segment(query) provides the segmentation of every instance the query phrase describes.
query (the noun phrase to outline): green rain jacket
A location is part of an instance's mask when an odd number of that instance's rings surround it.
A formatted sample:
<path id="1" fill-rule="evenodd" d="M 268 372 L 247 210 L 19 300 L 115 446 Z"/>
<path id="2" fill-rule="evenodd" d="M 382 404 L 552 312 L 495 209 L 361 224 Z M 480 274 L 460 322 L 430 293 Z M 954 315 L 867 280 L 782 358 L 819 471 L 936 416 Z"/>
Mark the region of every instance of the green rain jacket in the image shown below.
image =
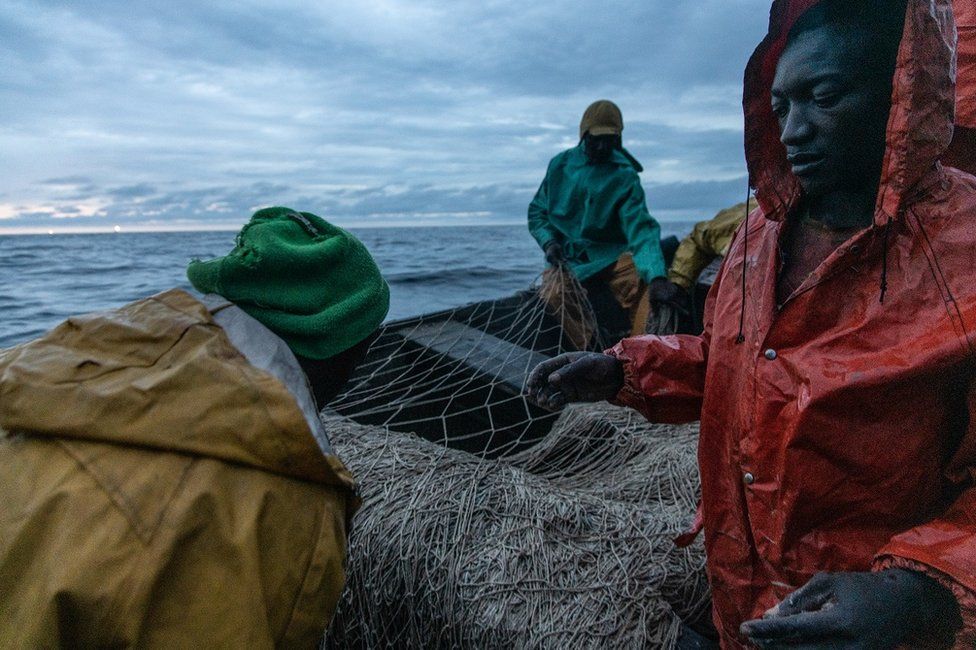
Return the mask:
<path id="1" fill-rule="evenodd" d="M 644 169 L 627 151 L 617 150 L 608 164 L 590 165 L 581 142 L 577 147 L 562 152 L 550 161 L 546 176 L 528 209 L 528 226 L 531 234 L 543 249 L 554 240 L 562 245 L 569 265 L 580 280 L 585 280 L 615 263 L 624 252 L 632 252 L 639 275 L 646 282 L 665 275 L 665 265 L 660 246 L 660 227 L 647 210 L 644 192 L 638 174 Z"/>

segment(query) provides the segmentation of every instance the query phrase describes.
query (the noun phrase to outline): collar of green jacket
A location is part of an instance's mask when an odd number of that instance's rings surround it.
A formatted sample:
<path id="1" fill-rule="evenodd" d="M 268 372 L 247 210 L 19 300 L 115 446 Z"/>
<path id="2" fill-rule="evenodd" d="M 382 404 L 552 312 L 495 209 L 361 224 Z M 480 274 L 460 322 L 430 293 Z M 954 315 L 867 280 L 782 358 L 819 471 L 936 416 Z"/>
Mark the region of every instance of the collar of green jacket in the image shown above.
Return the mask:
<path id="1" fill-rule="evenodd" d="M 626 167 L 633 167 L 637 173 L 641 173 L 644 169 L 641 163 L 625 148 L 622 147 L 614 151 L 608 163 Z M 581 157 L 584 164 L 589 164 L 585 149 L 585 143 L 581 141 L 576 148 Z"/>
<path id="2" fill-rule="evenodd" d="M 323 454 L 295 398 L 280 380 L 250 363 L 230 341 L 204 304 L 182 290 L 171 290 L 111 311 L 71 318 L 41 338 L 0 352 L 0 426 L 5 432 L 67 440 L 79 440 L 168 451 L 223 460 L 303 480 L 355 489 L 350 473 L 335 456 Z"/>

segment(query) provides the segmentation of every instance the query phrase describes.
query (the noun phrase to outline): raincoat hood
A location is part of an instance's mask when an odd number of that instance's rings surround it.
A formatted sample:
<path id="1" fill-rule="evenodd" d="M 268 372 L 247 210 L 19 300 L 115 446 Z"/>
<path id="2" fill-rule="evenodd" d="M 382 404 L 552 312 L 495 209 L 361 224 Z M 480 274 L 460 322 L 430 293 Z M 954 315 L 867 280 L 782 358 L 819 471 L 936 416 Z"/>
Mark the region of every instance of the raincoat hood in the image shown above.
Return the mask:
<path id="1" fill-rule="evenodd" d="M 72 318 L 37 340 L 0 352 L 0 427 L 9 433 L 28 432 L 33 436 L 162 450 L 227 461 L 310 482 L 353 488 L 352 477 L 336 457 L 323 455 L 297 402 L 285 386 L 272 375 L 251 365 L 232 344 L 203 303 L 181 290 L 171 290 L 112 311 Z"/>
<path id="2" fill-rule="evenodd" d="M 957 56 L 958 60 L 956 98 L 956 125 L 976 130 L 976 3 L 971 0 L 955 0 L 953 4 L 958 35 Z"/>
<path id="3" fill-rule="evenodd" d="M 209 307 L 182 291 L 172 290 L 107 312 L 72 318 L 39 339 L 0 352 L 0 566 L 0 636 L 9 647 L 316 647 L 336 608 L 345 580 L 345 561 L 349 523 L 358 503 L 350 473 L 315 438 L 294 383 L 274 364 L 254 365 L 269 358 L 268 341 L 285 344 L 244 313 Z M 251 347 L 238 351 L 238 316 L 259 328 L 246 330 Z"/>
<path id="4" fill-rule="evenodd" d="M 615 151 L 612 159 L 616 164 L 624 166 L 630 165 L 638 174 L 644 171 L 642 164 L 625 148 L 621 147 L 619 150 Z"/>
<path id="5" fill-rule="evenodd" d="M 625 148 L 621 146 L 613 151 L 610 158 L 607 162 L 616 166 L 624 168 L 633 168 L 634 172 L 641 173 L 644 171 L 642 164 Z M 580 141 L 576 148 L 582 155 L 580 161 L 584 164 L 591 164 L 587 161 L 584 141 Z"/>
<path id="6" fill-rule="evenodd" d="M 893 80 L 892 105 L 887 128 L 886 149 L 875 212 L 875 226 L 898 218 L 919 187 L 935 181 L 936 162 L 947 148 L 952 137 L 955 94 L 955 28 L 953 23 L 951 0 L 909 0 L 904 31 Z M 755 51 L 746 68 L 744 84 L 745 148 L 750 183 L 766 218 L 784 220 L 803 194 L 787 160 L 785 148 L 780 141 L 779 126 L 771 106 L 771 89 L 778 62 L 784 50 L 789 32 L 801 15 L 821 0 L 776 0 L 771 7 L 769 33 Z"/>

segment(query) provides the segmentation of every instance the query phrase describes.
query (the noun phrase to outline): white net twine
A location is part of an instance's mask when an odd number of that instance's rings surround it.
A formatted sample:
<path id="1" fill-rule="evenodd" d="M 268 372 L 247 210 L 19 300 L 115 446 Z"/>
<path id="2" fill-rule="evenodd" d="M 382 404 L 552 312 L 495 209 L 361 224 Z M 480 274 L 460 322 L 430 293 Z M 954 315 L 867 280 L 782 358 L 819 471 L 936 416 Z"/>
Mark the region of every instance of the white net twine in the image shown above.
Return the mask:
<path id="1" fill-rule="evenodd" d="M 349 544 L 348 585 L 324 644 L 329 648 L 420 647 L 429 648 L 672 647 L 681 620 L 696 621 L 706 612 L 708 599 L 701 542 L 680 550 L 672 541 L 688 524 L 698 499 L 697 426 L 653 426 L 633 411 L 604 404 L 574 406 L 555 416 L 528 404 L 521 395 L 521 382 L 537 361 L 577 347 L 566 335 L 566 319 L 592 313 L 584 291 L 569 273 L 546 277 L 542 286 L 503 302 L 486 303 L 387 326 L 349 389 L 323 417 L 337 452 L 360 483 L 364 503 L 353 523 Z M 558 310 L 540 299 L 540 291 L 565 293 Z M 604 345 L 595 334 L 587 343 L 591 348 Z"/>

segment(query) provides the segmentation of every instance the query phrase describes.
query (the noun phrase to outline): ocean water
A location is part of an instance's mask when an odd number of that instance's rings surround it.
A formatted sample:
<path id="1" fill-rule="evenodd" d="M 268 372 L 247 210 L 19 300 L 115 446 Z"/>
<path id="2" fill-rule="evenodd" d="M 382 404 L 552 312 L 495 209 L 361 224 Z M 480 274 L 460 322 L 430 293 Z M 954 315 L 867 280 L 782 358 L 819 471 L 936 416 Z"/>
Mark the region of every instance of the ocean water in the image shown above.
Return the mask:
<path id="1" fill-rule="evenodd" d="M 191 289 L 183 271 L 192 258 L 207 259 L 225 254 L 234 246 L 234 232 L 125 233 L 96 234 L 0 236 L 0 349 L 25 341 L 47 331 L 70 316 L 114 307 L 174 287 Z M 391 287 L 390 321 L 476 301 L 507 296 L 532 284 L 545 268 L 542 253 L 523 225 L 481 226 L 351 229 L 369 248 Z M 680 238 L 690 230 L 692 223 L 663 223 L 662 236 L 674 234 Z"/>

